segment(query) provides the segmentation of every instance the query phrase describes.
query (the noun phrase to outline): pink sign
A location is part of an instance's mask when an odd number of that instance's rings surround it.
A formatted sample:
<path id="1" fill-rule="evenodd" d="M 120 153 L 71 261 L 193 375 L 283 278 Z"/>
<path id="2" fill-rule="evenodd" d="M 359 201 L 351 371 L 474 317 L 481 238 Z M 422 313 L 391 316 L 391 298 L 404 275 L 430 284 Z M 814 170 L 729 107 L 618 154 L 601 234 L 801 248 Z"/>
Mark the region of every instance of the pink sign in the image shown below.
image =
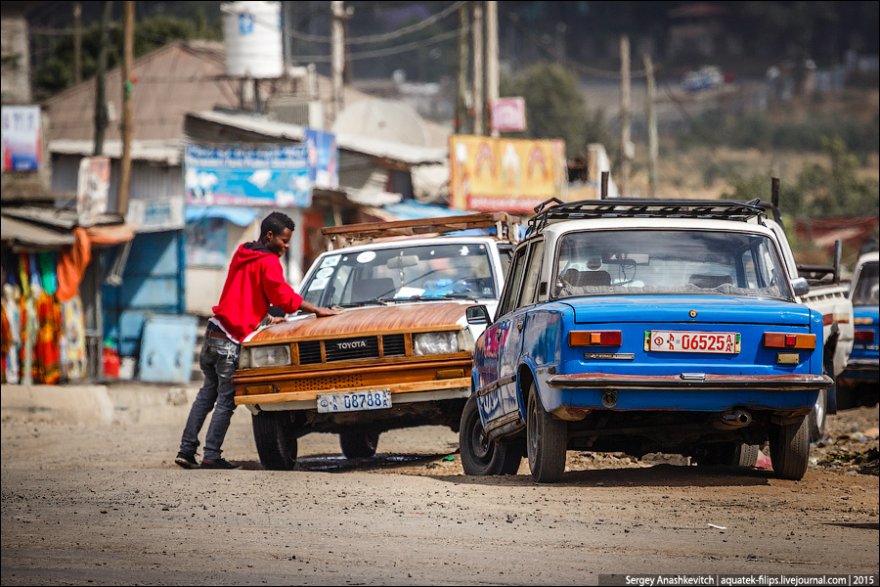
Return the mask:
<path id="1" fill-rule="evenodd" d="M 504 98 L 500 98 L 492 102 L 491 107 L 491 120 L 492 130 L 502 132 L 520 132 L 526 130 L 526 107 L 524 98 L 520 97 L 508 97 Z"/>

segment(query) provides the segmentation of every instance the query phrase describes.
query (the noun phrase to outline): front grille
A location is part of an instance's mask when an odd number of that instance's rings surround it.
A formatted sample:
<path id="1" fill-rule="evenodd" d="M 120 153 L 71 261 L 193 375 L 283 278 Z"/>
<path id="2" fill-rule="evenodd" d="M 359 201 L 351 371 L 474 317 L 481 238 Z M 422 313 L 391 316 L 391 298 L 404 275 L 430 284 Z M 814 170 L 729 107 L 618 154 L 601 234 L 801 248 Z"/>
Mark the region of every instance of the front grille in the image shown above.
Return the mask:
<path id="1" fill-rule="evenodd" d="M 328 362 L 372 358 L 378 358 L 378 337 L 374 336 L 361 337 L 342 339 L 333 339 L 325 341 L 326 357 Z"/>
<path id="2" fill-rule="evenodd" d="M 310 341 L 308 342 L 302 342 L 298 343 L 299 349 L 299 364 L 301 365 L 321 363 L 321 341 Z"/>
<path id="3" fill-rule="evenodd" d="M 383 346 L 384 356 L 405 356 L 405 338 L 403 334 L 396 334 L 394 335 L 383 335 Z"/>

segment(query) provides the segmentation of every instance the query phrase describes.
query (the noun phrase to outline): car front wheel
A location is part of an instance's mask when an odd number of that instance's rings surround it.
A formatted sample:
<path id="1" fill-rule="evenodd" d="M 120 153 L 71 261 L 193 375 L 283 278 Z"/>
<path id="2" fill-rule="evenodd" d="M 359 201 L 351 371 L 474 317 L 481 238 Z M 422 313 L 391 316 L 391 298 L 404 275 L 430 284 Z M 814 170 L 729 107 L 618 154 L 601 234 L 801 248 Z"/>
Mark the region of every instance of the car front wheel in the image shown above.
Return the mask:
<path id="1" fill-rule="evenodd" d="M 287 412 L 262 412 L 252 416 L 252 423 L 255 442 L 260 461 L 264 468 L 270 470 L 292 470 L 296 464 L 297 452 L 297 438 L 294 425 Z"/>
<path id="2" fill-rule="evenodd" d="M 527 427 L 527 450 L 529 464 L 533 478 L 538 482 L 547 483 L 552 483 L 560 480 L 565 469 L 567 444 L 567 427 L 566 423 L 555 418 L 545 410 L 537 393 L 534 383 L 532 383 L 529 390 L 528 416 Z"/>
<path id="3" fill-rule="evenodd" d="M 475 395 L 471 395 L 463 408 L 459 430 L 461 461 L 465 474 L 482 476 L 495 475 L 516 475 L 521 462 L 521 450 L 515 443 L 489 440 L 486 434 L 479 415 Z"/>

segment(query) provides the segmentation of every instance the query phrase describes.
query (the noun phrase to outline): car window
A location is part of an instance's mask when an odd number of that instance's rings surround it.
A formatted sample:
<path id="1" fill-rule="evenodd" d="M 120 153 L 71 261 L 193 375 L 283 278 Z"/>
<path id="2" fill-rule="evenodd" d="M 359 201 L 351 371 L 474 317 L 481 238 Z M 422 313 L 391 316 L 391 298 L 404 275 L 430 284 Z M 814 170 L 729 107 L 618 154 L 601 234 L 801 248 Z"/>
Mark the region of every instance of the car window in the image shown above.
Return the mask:
<path id="1" fill-rule="evenodd" d="M 634 229 L 628 230 L 573 232 L 564 235 L 558 240 L 556 265 L 553 270 L 554 278 L 552 293 L 555 297 L 642 293 L 657 294 L 708 293 L 760 297 L 793 298 L 784 267 L 773 241 L 765 235 L 735 232 L 695 230 Z"/>
<path id="2" fill-rule="evenodd" d="M 863 265 L 853 290 L 852 301 L 854 305 L 872 305 L 876 306 L 880 300 L 880 296 L 878 296 L 878 263 L 874 262 Z"/>
<path id="3" fill-rule="evenodd" d="M 498 299 L 488 246 L 483 243 L 446 243 L 326 254 L 317 261 L 318 265 L 301 287 L 305 299 L 311 303 L 324 306 L 356 306 L 370 303 L 402 301 L 414 299 Z"/>
<path id="4" fill-rule="evenodd" d="M 539 240 L 533 242 L 530 246 L 530 251 L 527 264 L 521 298 L 517 307 L 522 307 L 534 303 L 537 296 L 537 289 L 541 274 L 544 248 L 544 240 Z"/>
<path id="5" fill-rule="evenodd" d="M 525 264 L 527 248 L 522 246 L 515 252 L 505 284 L 503 294 L 496 313 L 497 316 L 501 316 L 512 310 L 515 306 L 522 281 Z"/>

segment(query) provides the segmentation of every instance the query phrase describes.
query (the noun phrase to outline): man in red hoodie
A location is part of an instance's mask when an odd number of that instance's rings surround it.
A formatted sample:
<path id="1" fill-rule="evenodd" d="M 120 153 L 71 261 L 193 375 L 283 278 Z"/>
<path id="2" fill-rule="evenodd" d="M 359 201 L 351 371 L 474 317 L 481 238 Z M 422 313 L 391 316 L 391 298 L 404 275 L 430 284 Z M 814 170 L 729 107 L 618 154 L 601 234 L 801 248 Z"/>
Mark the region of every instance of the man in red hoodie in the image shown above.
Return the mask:
<path id="1" fill-rule="evenodd" d="M 183 432 L 179 451 L 174 462 L 183 468 L 190 469 L 200 467 L 194 456 L 199 445 L 198 435 L 209 412 L 214 411 L 205 439 L 204 457 L 200 469 L 230 469 L 239 468 L 221 457 L 221 448 L 235 408 L 232 377 L 237 368 L 241 342 L 255 330 L 267 316 L 270 305 L 289 313 L 301 310 L 315 314 L 318 318 L 339 314 L 335 310 L 315 306 L 303 300 L 285 281 L 279 259 L 288 248 L 295 224 L 290 217 L 280 212 L 272 212 L 262 222 L 259 240 L 241 245 L 234 254 L 218 304 L 212 308 L 213 316 L 209 320 L 200 357 L 200 364 L 205 380 L 193 403 Z"/>

